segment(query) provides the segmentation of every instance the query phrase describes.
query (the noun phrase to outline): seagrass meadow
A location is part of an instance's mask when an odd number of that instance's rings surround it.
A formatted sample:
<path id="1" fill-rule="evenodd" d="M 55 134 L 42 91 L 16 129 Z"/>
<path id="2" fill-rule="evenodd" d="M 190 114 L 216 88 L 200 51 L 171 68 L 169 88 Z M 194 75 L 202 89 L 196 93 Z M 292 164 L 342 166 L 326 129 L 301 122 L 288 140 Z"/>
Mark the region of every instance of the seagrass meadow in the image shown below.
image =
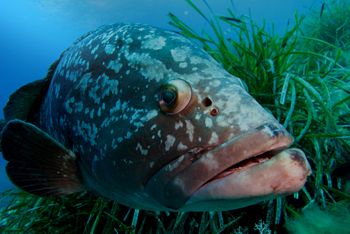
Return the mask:
<path id="1" fill-rule="evenodd" d="M 294 25 L 290 24 L 283 35 L 274 34 L 273 25 L 268 31 L 265 24 L 258 26 L 249 15 L 236 16 L 233 4 L 229 8 L 226 16 L 215 15 L 207 3 L 212 15 L 206 15 L 189 0 L 185 0 L 202 16 L 210 31 L 196 32 L 174 15 L 169 12 L 170 24 L 175 27 L 177 32 L 189 38 L 202 47 L 230 73 L 242 79 L 249 93 L 268 111 L 294 136 L 295 140 L 292 146 L 303 150 L 307 156 L 313 171 L 302 190 L 292 195 L 236 210 L 219 212 L 184 212 L 180 213 L 143 211 L 126 207 L 108 199 L 94 196 L 86 192 L 66 196 L 50 198 L 41 198 L 18 189 L 3 192 L 4 198 L 11 201 L 0 212 L 0 233 L 189 233 L 313 233 L 308 230 L 315 230 L 319 233 L 331 233 L 327 227 L 321 227 L 319 223 L 312 224 L 310 220 L 307 228 L 299 224 L 308 217 L 319 217 L 334 223 L 325 223 L 336 233 L 346 233 L 350 228 L 350 188 L 346 183 L 349 178 L 337 177 L 332 174 L 335 168 L 350 160 L 350 3 L 346 1 L 326 1 L 321 9 L 315 10 L 306 16 L 295 13 Z"/>

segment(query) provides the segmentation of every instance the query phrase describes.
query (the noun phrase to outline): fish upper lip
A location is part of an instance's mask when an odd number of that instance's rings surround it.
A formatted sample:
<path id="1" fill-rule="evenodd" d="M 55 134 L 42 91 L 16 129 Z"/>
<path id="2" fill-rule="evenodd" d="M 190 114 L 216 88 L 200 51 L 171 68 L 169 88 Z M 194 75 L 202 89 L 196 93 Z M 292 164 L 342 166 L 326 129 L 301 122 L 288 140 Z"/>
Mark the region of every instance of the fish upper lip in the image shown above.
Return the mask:
<path id="1" fill-rule="evenodd" d="M 260 155 L 266 157 L 270 157 L 290 146 L 293 142 L 293 138 L 279 123 L 268 123 L 251 130 L 216 147 L 197 147 L 188 152 L 190 159 L 183 163 L 184 155 L 170 164 L 168 169 L 166 165 L 161 171 L 156 173 L 147 183 L 145 187 L 156 199 L 165 206 L 175 210 L 180 209 L 192 194 L 208 183 L 226 176 L 233 173 L 233 171 L 225 175 L 223 173 L 236 165 Z M 254 147 L 248 147 L 252 140 L 254 140 Z M 170 180 L 166 180 L 166 177 L 170 177 Z M 168 172 L 174 170 L 173 174 Z"/>

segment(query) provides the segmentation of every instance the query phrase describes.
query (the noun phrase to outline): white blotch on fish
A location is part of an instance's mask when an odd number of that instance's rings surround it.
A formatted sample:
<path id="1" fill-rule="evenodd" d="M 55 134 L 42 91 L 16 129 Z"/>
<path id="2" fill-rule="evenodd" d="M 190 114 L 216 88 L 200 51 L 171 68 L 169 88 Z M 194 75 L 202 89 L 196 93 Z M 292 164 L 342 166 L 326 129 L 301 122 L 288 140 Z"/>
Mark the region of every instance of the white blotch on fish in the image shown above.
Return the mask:
<path id="1" fill-rule="evenodd" d="M 167 139 L 165 143 L 165 150 L 168 151 L 169 151 L 169 150 L 174 144 L 176 139 L 175 137 L 171 135 L 167 135 Z"/>

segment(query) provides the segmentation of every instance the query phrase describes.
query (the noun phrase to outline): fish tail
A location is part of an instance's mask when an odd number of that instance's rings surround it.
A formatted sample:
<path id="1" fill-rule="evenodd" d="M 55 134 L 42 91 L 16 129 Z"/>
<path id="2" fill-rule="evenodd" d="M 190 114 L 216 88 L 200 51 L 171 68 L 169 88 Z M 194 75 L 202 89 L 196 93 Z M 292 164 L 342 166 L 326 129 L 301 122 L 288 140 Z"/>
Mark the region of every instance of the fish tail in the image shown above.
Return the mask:
<path id="1" fill-rule="evenodd" d="M 7 103 L 3 110 L 5 120 L 8 121 L 16 119 L 34 123 L 41 107 L 42 102 L 47 92 L 51 82 L 54 72 L 60 60 L 59 58 L 51 65 L 45 78 L 34 81 L 25 85 L 21 87 L 11 94 Z"/>
<path id="2" fill-rule="evenodd" d="M 8 121 L 15 119 L 17 119 L 29 122 L 34 122 L 35 116 L 39 111 L 43 100 L 47 92 L 47 90 L 50 84 L 51 78 L 43 78 L 45 79 L 38 80 L 25 85 L 16 90 L 13 94 L 11 94 L 7 103 L 3 110 L 5 120 Z"/>
<path id="3" fill-rule="evenodd" d="M 57 196 L 69 194 L 85 190 L 83 180 L 77 162 L 79 159 L 75 153 L 69 150 L 43 131 L 32 124 L 19 120 L 10 120 L 2 130 L 1 148 L 4 159 L 8 161 L 6 168 L 6 172 L 13 184 L 30 193 L 43 197 Z"/>

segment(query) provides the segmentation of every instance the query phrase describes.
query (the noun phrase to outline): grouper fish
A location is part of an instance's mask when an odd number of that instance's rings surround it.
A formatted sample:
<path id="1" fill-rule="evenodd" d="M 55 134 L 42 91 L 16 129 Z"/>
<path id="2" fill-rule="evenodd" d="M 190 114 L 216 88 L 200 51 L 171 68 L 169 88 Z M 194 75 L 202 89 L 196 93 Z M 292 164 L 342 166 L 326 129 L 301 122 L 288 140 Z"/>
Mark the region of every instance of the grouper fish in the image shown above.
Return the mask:
<path id="1" fill-rule="evenodd" d="M 235 209 L 291 194 L 302 188 L 311 170 L 305 155 L 300 149 L 288 148 L 293 142 L 293 138 L 276 119 L 261 106 L 248 94 L 242 81 L 229 73 L 204 50 L 183 36 L 176 33 L 147 25 L 131 23 L 117 23 L 99 27 L 75 41 L 50 68 L 46 77 L 23 86 L 13 93 L 4 109 L 5 121 L 1 136 L 1 148 L 4 159 L 8 161 L 6 168 L 7 175 L 15 185 L 28 192 L 42 197 L 59 196 L 87 190 L 98 196 L 108 198 L 130 207 L 146 210 L 165 211 L 219 211 Z"/>

